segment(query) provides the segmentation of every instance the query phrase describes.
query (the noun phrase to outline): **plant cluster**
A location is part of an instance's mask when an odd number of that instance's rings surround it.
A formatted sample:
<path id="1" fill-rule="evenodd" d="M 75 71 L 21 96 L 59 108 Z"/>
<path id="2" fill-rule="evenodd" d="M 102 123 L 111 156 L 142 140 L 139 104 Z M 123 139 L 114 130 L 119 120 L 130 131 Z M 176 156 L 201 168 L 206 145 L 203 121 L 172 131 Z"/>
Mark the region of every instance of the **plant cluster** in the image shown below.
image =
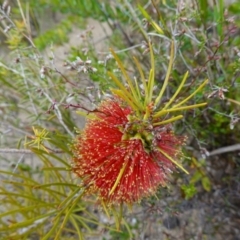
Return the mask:
<path id="1" fill-rule="evenodd" d="M 231 212 L 240 208 L 236 203 L 239 198 L 239 156 L 235 153 L 239 150 L 240 130 L 239 124 L 240 87 L 240 47 L 239 28 L 240 24 L 239 3 L 227 4 L 220 0 L 211 5 L 208 1 L 144 1 L 63 1 L 58 0 L 44 1 L 33 1 L 17 0 L 14 4 L 6 1 L 1 5 L 0 12 L 1 39 L 9 56 L 0 60 L 1 159 L 0 182 L 0 239 L 85 239 L 107 231 L 114 239 L 130 239 L 140 237 L 141 219 L 132 225 L 129 220 L 138 204 L 142 212 L 161 215 L 164 207 L 172 216 L 184 201 L 193 202 L 201 201 L 201 195 L 211 199 L 220 187 L 222 193 L 216 203 L 226 216 L 232 219 Z M 73 26 L 80 29 L 81 46 L 72 46 L 60 68 L 54 51 L 57 45 L 65 44 Z M 103 40 L 105 44 L 99 51 L 92 36 L 96 29 L 84 25 L 89 16 L 98 20 L 102 25 L 107 24 L 112 33 Z M 45 12 L 54 15 L 61 13 L 61 19 L 55 28 L 42 32 L 41 24 Z M 167 206 L 162 204 L 162 200 L 169 199 L 169 195 L 173 195 Z M 208 237 L 207 232 L 200 233 Z"/>

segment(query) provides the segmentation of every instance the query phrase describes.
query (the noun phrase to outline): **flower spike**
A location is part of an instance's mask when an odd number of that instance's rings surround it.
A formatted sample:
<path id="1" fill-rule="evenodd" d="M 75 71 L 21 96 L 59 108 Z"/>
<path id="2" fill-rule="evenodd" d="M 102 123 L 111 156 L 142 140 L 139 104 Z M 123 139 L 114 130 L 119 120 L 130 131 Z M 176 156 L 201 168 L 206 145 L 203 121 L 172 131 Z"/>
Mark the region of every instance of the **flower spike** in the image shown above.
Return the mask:
<path id="1" fill-rule="evenodd" d="M 136 58 L 133 58 L 141 79 L 140 82 L 144 88 L 141 92 L 136 78 L 132 79 L 127 73 L 121 60 L 113 50 L 110 50 L 117 63 L 124 77 L 127 88 L 113 73 L 109 72 L 109 75 L 117 87 L 111 90 L 113 96 L 110 98 L 101 102 L 96 111 L 92 112 L 84 129 L 77 138 L 74 147 L 73 170 L 83 181 L 88 188 L 88 192 L 97 192 L 100 200 L 103 204 L 105 211 L 108 205 L 128 203 L 130 205 L 135 202 L 139 202 L 143 198 L 154 194 L 159 186 L 166 185 L 167 180 L 170 173 L 177 168 L 181 169 L 183 172 L 188 173 L 181 164 L 179 160 L 182 156 L 181 149 L 185 141 L 185 137 L 175 135 L 171 124 L 179 119 L 183 118 L 183 114 L 173 115 L 177 112 L 181 112 L 187 110 L 205 106 L 207 103 L 201 103 L 184 105 L 207 84 L 207 79 L 191 94 L 179 102 L 177 98 L 188 76 L 188 71 L 184 76 L 177 90 L 167 103 L 160 104 L 169 81 L 173 66 L 175 46 L 172 40 L 170 59 L 167 71 L 163 85 L 156 97 L 153 91 L 155 76 L 155 64 L 153 48 L 151 43 L 149 43 L 151 67 L 148 74 L 148 80 L 145 79 L 145 74 Z"/>

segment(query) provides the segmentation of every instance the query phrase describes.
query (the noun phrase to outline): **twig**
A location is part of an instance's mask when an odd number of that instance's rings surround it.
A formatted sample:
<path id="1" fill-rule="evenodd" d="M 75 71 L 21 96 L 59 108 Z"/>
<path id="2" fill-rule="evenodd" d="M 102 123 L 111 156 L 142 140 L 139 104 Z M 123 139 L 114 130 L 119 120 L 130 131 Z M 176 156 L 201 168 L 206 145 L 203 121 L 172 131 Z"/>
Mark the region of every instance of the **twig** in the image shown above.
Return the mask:
<path id="1" fill-rule="evenodd" d="M 11 149 L 0 149 L 0 154 L 2 153 L 6 153 L 21 154 L 35 154 L 34 152 L 28 149 L 13 149 L 9 148 Z M 54 150 L 48 148 L 49 152 L 54 153 L 63 153 L 63 151 L 58 149 Z"/>
<path id="2" fill-rule="evenodd" d="M 34 153 L 30 150 L 26 149 L 0 149 L 0 153 L 10 153 L 25 154 L 32 154 Z"/>
<path id="3" fill-rule="evenodd" d="M 144 29 L 143 29 L 141 21 L 140 21 L 138 16 L 137 16 L 136 12 L 132 6 L 129 2 L 128 0 L 124 0 L 124 3 L 129 11 L 130 11 L 131 15 L 131 16 L 137 24 L 139 28 L 145 39 L 145 41 L 148 41 L 148 37 Z"/>
<path id="4" fill-rule="evenodd" d="M 21 71 L 21 75 L 23 79 L 27 91 L 26 91 L 30 102 L 32 107 L 36 117 L 37 116 L 39 115 L 39 114 L 34 102 L 34 101 L 31 94 L 30 87 L 28 83 L 28 81 L 26 77 L 24 68 L 22 64 L 20 64 Z M 40 123 L 39 119 L 38 118 L 37 121 L 39 125 Z"/>
<path id="5" fill-rule="evenodd" d="M 74 137 L 74 134 L 72 133 L 64 122 L 62 116 L 62 114 L 58 107 L 48 94 L 45 92 L 43 92 L 43 93 L 48 100 L 49 100 L 51 104 L 55 104 L 54 107 L 55 107 L 54 109 L 57 117 L 60 123 L 66 131 L 71 137 Z"/>
<path id="6" fill-rule="evenodd" d="M 209 153 L 209 156 L 218 155 L 225 153 L 236 151 L 240 151 L 240 144 L 236 144 L 234 145 L 228 146 L 216 149 Z"/>
<path id="7" fill-rule="evenodd" d="M 17 163 L 14 168 L 13 170 L 13 174 L 14 173 L 17 171 L 18 167 L 22 161 L 23 161 L 24 157 L 25 154 L 23 154 L 19 159 L 17 162 Z M 10 175 L 9 180 L 11 180 L 13 176 L 14 175 Z"/>

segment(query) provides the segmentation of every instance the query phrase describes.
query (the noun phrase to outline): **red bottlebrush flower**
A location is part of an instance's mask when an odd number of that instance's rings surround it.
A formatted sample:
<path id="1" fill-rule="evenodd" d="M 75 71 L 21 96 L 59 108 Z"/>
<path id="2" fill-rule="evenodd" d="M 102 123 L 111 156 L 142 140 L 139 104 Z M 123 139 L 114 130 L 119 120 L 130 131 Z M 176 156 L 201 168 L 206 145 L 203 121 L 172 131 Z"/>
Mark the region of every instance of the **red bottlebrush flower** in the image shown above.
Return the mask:
<path id="1" fill-rule="evenodd" d="M 135 119 L 134 115 L 134 111 L 118 99 L 111 99 L 103 102 L 95 114 L 94 119 L 88 120 L 86 127 L 77 140 L 75 146 L 74 171 L 84 180 L 85 184 L 89 184 L 93 190 L 98 190 L 101 199 L 109 203 L 121 203 L 125 202 L 132 203 L 138 201 L 144 197 L 153 194 L 159 186 L 165 184 L 167 176 L 174 168 L 174 164 L 164 155 L 158 151 L 158 148 L 163 150 L 169 157 L 174 157 L 179 153 L 178 146 L 183 144 L 183 138 L 175 136 L 168 126 L 160 127 L 158 126 L 154 127 L 151 122 L 142 120 Z"/>
<path id="2" fill-rule="evenodd" d="M 121 61 L 112 50 L 112 53 L 127 83 L 127 89 L 114 74 L 108 73 L 119 89 L 110 89 L 115 97 L 102 102 L 97 110 L 91 113 L 85 128 L 77 139 L 74 148 L 74 163 L 73 170 L 83 181 L 89 188 L 89 190 L 98 192 L 101 200 L 109 204 L 116 203 L 122 204 L 123 202 L 132 203 L 152 194 L 156 191 L 159 186 L 165 184 L 169 173 L 177 166 L 184 171 L 187 172 L 175 159 L 181 154 L 180 148 L 184 143 L 184 137 L 176 137 L 170 127 L 170 123 L 182 118 L 182 115 L 171 115 L 177 112 L 207 105 L 204 103 L 189 105 L 183 105 L 205 86 L 207 79 L 192 93 L 184 99 L 176 102 L 177 97 L 187 78 L 188 72 L 184 75 L 183 79 L 175 93 L 166 103 L 160 103 L 168 83 L 173 62 L 174 56 L 174 42 L 171 46 L 170 60 L 165 80 L 159 93 L 155 98 L 154 93 L 154 77 L 155 71 L 153 50 L 151 44 L 149 44 L 149 50 L 151 58 L 151 68 L 147 82 L 138 60 L 134 60 L 140 73 L 143 89 L 140 90 L 138 81 L 132 81 L 126 72 Z"/>

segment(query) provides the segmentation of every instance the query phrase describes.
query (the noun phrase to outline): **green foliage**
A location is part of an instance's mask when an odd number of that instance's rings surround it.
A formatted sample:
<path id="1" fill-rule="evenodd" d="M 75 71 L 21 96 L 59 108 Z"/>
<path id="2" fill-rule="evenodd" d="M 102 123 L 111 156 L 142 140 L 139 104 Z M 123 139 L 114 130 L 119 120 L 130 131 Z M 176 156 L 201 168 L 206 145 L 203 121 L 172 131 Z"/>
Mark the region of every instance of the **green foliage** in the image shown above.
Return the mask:
<path id="1" fill-rule="evenodd" d="M 0 60 L 0 74 L 1 148 L 18 150 L 22 158 L 15 157 L 16 152 L 4 153 L 1 157 L 1 164 L 6 165 L 5 170 L 0 170 L 0 197 L 2 208 L 0 208 L 0 239 L 13 239 L 83 239 L 101 229 L 109 231 L 112 239 L 129 239 L 133 237 L 132 230 L 116 211 L 105 210 L 105 215 L 114 216 L 118 227 L 102 223 L 94 212 L 95 196 L 83 195 L 85 188 L 71 172 L 71 147 L 75 132 L 82 120 L 74 111 L 79 109 L 88 115 L 89 105 L 94 106 L 115 84 L 108 76 L 108 71 L 114 72 L 116 76 L 124 81 L 115 62 L 111 57 L 109 46 L 115 51 L 121 60 L 124 68 L 132 79 L 140 80 L 142 77 L 132 57 L 136 57 L 146 80 L 151 78 L 147 75 L 150 65 L 149 50 L 147 42 L 150 37 L 156 62 L 155 71 L 155 79 L 159 86 L 152 86 L 154 90 L 153 94 L 158 95 L 164 81 L 170 56 L 170 40 L 175 42 L 175 52 L 174 63 L 170 78 L 159 106 L 175 92 L 184 75 L 188 70 L 189 76 L 182 88 L 182 92 L 173 102 L 178 103 L 195 91 L 203 83 L 204 79 L 209 78 L 209 86 L 190 100 L 192 105 L 198 102 L 208 102 L 208 106 L 199 111 L 191 111 L 184 115 L 184 119 L 176 127 L 178 132 L 188 135 L 190 140 L 186 147 L 190 161 L 186 161 L 184 168 L 189 169 L 190 175 L 185 177 L 187 184 L 175 185 L 182 190 L 183 198 L 193 202 L 200 194 L 211 194 L 214 184 L 213 177 L 209 172 L 217 166 L 217 161 L 210 161 L 212 158 L 206 154 L 204 161 L 201 152 L 202 148 L 210 151 L 239 143 L 240 139 L 239 111 L 240 81 L 240 63 L 239 59 L 240 39 L 239 35 L 240 17 L 240 10 L 238 2 L 225 7 L 223 0 L 216 1 L 217 5 L 211 6 L 209 1 L 203 0 L 182 6 L 179 1 L 136 1 L 117 1 L 111 4 L 107 1 L 81 0 L 68 1 L 52 0 L 22 1 L 13 5 L 9 17 L 1 12 L 5 17 L 1 22 L 2 38 L 9 50 L 8 60 Z M 42 51 L 48 46 L 62 45 L 68 41 L 69 34 L 75 26 L 82 32 L 82 28 L 86 28 L 88 17 L 107 22 L 113 32 L 104 39 L 106 45 L 100 51 L 96 48 L 91 30 L 87 30 L 80 46 L 73 46 L 64 59 L 65 65 L 56 70 L 55 61 L 58 56 L 54 57 L 50 49 L 48 53 L 49 59 L 43 57 Z M 224 179 L 228 179 L 230 192 L 236 192 L 234 183 L 239 183 L 239 157 L 234 153 L 231 163 L 236 171 L 224 175 Z M 61 21 L 43 32 L 40 23 L 47 13 L 52 14 L 63 13 Z M 85 73 L 79 68 L 71 68 L 77 59 L 92 62 Z M 168 197 L 161 188 L 155 198 L 150 198 L 153 205 Z M 35 156 L 34 163 L 20 160 L 28 155 Z M 228 162 L 228 156 L 219 155 L 220 159 Z M 184 176 L 178 173 L 175 178 Z"/>
<path id="2" fill-rule="evenodd" d="M 190 199 L 196 195 L 197 191 L 197 190 L 194 185 L 195 184 L 191 184 L 187 185 L 182 185 L 181 188 L 183 190 L 185 199 L 189 200 Z"/>
<path id="3" fill-rule="evenodd" d="M 53 236 L 57 239 L 62 235 L 67 235 L 70 233 L 76 235 L 79 239 L 83 239 L 83 228 L 89 232 L 91 232 L 89 225 L 90 223 L 98 224 L 98 220 L 89 212 L 88 207 L 89 203 L 80 199 L 84 190 L 75 184 L 69 171 L 71 168 L 63 156 L 60 157 L 52 153 L 46 154 L 46 152 L 38 149 L 31 149 L 42 161 L 41 169 L 34 173 L 30 167 L 26 168 L 26 164 L 23 169 L 23 164 L 18 165 L 15 173 L 5 171 L 1 171 L 1 175 L 5 178 L 4 185 L 1 189 L 0 193 L 4 202 L 5 212 L 0 214 L 1 222 L 1 239 L 26 239 L 33 236 L 37 238 L 48 239 Z"/>
<path id="4" fill-rule="evenodd" d="M 233 13 L 239 15 L 240 8 L 239 3 L 238 5 L 235 1 L 235 3 L 233 3 L 229 6 L 229 10 Z"/>
<path id="5" fill-rule="evenodd" d="M 201 161 L 198 161 L 194 158 L 192 158 L 192 169 L 193 167 L 195 171 L 194 174 L 192 174 L 190 181 L 190 185 L 194 188 L 195 185 L 200 181 L 204 190 L 206 191 L 210 191 L 211 189 L 211 183 L 209 178 L 205 170 L 206 163 L 202 158 Z"/>
<path id="6" fill-rule="evenodd" d="M 60 24 L 53 29 L 47 31 L 34 39 L 34 43 L 35 45 L 40 51 L 45 49 L 47 46 L 56 45 L 62 45 L 62 44 L 67 42 L 68 40 L 67 34 L 70 32 L 72 22 L 68 20 L 63 20 Z"/>
<path id="7" fill-rule="evenodd" d="M 117 240 L 117 239 L 122 240 L 129 240 L 133 238 L 133 236 L 130 229 L 124 228 L 123 228 L 118 231 L 110 231 L 110 236 L 111 234 L 112 239 L 116 239 Z M 104 238 L 102 239 L 104 240 Z"/>

